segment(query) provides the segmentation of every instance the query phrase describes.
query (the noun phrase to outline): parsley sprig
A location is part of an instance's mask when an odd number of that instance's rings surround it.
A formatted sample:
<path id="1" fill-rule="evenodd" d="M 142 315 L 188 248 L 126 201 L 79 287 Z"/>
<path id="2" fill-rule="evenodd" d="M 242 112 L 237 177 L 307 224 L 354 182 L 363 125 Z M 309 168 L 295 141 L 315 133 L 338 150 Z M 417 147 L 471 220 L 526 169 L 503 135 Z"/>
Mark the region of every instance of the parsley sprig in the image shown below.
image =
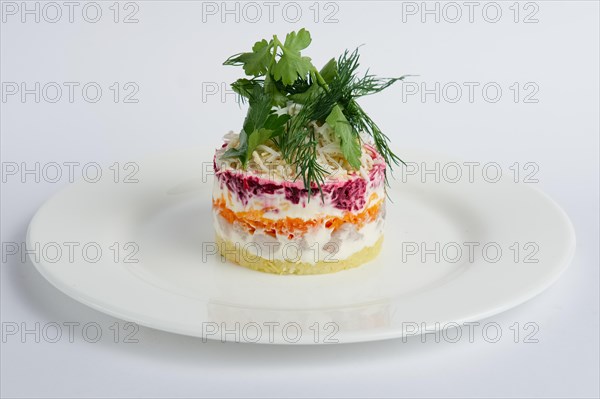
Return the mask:
<path id="1" fill-rule="evenodd" d="M 346 51 L 337 59 L 332 59 L 319 71 L 313 64 L 311 58 L 300 53 L 309 46 L 312 40 L 309 32 L 304 29 L 288 33 L 283 44 L 275 34 L 270 41 L 262 40 L 255 43 L 250 52 L 236 54 L 225 60 L 224 65 L 242 66 L 247 77 L 239 79 L 232 84 L 232 89 L 250 104 L 241 132 L 238 146 L 227 150 L 224 157 L 238 157 L 244 167 L 258 146 L 272 140 L 278 147 L 287 163 L 295 166 L 298 172 L 297 178 L 301 178 L 309 193 L 324 182 L 326 172 L 317 161 L 318 140 L 310 122 L 330 125 L 340 142 L 342 152 L 349 165 L 355 169 L 360 169 L 361 145 L 359 132 L 364 132 L 371 136 L 378 151 L 390 167 L 403 161 L 391 151 L 388 138 L 360 106 L 355 99 L 380 92 L 405 77 L 389 78 L 378 78 L 368 72 L 362 76 L 358 76 L 359 57 L 358 48 L 352 52 Z M 278 115 L 272 108 L 285 106 L 289 102 L 301 104 L 302 108 L 296 116 Z"/>

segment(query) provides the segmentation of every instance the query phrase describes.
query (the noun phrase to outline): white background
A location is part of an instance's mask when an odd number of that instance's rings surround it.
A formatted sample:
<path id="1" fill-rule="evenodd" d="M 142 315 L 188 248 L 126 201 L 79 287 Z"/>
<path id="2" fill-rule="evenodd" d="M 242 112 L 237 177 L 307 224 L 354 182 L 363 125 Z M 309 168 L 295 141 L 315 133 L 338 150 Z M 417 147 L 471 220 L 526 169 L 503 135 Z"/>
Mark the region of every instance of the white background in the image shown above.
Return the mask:
<path id="1" fill-rule="evenodd" d="M 379 76 L 420 75 L 411 80 L 433 89 L 435 82 L 479 82 L 472 104 L 465 89 L 459 102 L 451 103 L 447 95 L 436 102 L 433 95 L 404 97 L 399 85 L 362 103 L 393 141 L 397 154 L 405 147 L 428 149 L 468 160 L 503 164 L 534 162 L 539 165 L 538 185 L 568 212 L 577 232 L 577 253 L 571 266 L 553 287 L 528 303 L 489 319 L 500 324 L 505 336 L 497 343 L 487 343 L 479 333 L 473 341 L 435 342 L 435 336 L 372 343 L 306 347 L 281 347 L 211 342 L 141 328 L 137 335 L 139 343 L 112 343 L 110 326 L 117 320 L 81 305 L 54 289 L 26 262 L 10 257 L 3 261 L 1 271 L 1 323 L 99 323 L 105 335 L 98 343 L 88 343 L 78 334 L 72 343 L 64 338 L 57 343 L 35 342 L 35 336 L 7 336 L 1 346 L 1 393 L 3 397 L 166 396 L 269 396 L 406 397 L 517 396 L 599 397 L 598 267 L 599 7 L 597 2 L 539 1 L 520 5 L 516 23 L 513 2 L 498 2 L 502 15 L 497 23 L 486 22 L 479 2 L 469 23 L 468 8 L 459 2 L 462 18 L 451 24 L 456 12 L 439 2 L 441 17 L 402 14 L 411 5 L 391 2 L 340 2 L 320 5 L 316 22 L 313 2 L 300 3 L 301 19 L 293 24 L 294 8 L 282 15 L 283 3 L 278 3 L 270 23 L 268 9 L 261 1 L 262 17 L 254 24 L 255 10 L 239 6 L 239 14 L 221 15 L 222 3 L 138 1 L 137 23 L 124 24 L 121 19 L 135 9 L 121 3 L 118 23 L 113 22 L 112 2 L 101 3 L 103 15 L 97 24 L 83 20 L 80 3 L 70 24 L 66 7 L 61 5 L 62 19 L 54 23 L 4 13 L 1 31 L 1 77 L 2 83 L 99 82 L 104 94 L 98 103 L 87 103 L 77 89 L 73 104 L 68 101 L 66 90 L 57 104 L 9 95 L 1 104 L 2 163 L 98 162 L 104 165 L 191 146 L 217 147 L 223 133 L 240 128 L 244 113 L 230 96 L 208 95 L 205 88 L 241 77 L 241 69 L 221 66 L 222 61 L 235 52 L 248 50 L 255 40 L 306 26 L 314 40 L 307 53 L 318 66 L 343 51 L 361 44 L 362 63 Z M 2 186 L 2 242 L 23 242 L 28 223 L 38 206 L 69 181 L 52 182 L 9 176 Z M 510 327 L 514 322 L 539 324 L 538 343 L 514 343 Z M 113 82 L 138 84 L 137 103 L 114 102 L 109 87 Z M 514 102 L 512 83 L 535 83 L 537 103 Z M 498 102 L 489 102 L 482 96 L 481 86 L 494 81 L 504 90 Z M 538 23 L 524 23 L 523 19 L 534 11 Z M 215 6 L 219 9 L 215 15 L 202 12 Z M 487 20 L 495 18 L 494 9 L 488 8 Z M 328 24 L 322 20 L 330 12 L 335 12 Z"/>

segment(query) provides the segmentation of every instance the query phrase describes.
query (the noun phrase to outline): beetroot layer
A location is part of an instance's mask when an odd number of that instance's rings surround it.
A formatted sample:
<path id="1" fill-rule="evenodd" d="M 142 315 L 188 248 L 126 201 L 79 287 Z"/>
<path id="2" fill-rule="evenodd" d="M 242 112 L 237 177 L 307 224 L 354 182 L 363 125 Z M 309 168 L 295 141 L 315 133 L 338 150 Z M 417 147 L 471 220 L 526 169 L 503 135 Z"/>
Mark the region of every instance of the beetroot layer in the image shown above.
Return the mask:
<path id="1" fill-rule="evenodd" d="M 216 177 L 221 185 L 225 185 L 230 192 L 236 195 L 242 204 L 247 205 L 249 198 L 256 196 L 267 196 L 284 193 L 287 200 L 296 205 L 302 200 L 309 197 L 308 190 L 304 188 L 302 181 L 278 181 L 249 173 L 245 171 L 229 169 L 225 170 L 219 168 L 215 157 L 213 164 Z M 380 185 L 385 176 L 385 163 L 372 147 L 367 147 L 371 155 L 376 162 L 369 172 L 369 181 L 357 174 L 351 175 L 348 179 L 328 180 L 321 187 L 323 193 L 334 207 L 348 211 L 356 211 L 362 209 L 366 202 L 365 194 L 368 184 Z M 320 195 L 319 188 L 315 184 L 311 192 L 311 197 L 316 197 Z"/>

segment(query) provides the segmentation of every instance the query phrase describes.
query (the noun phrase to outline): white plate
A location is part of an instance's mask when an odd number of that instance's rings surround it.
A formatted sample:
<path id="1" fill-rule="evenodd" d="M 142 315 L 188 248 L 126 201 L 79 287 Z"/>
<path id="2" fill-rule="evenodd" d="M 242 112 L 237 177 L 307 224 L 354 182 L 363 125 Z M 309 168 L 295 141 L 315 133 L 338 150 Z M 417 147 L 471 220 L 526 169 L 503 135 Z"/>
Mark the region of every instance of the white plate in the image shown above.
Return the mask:
<path id="1" fill-rule="evenodd" d="M 494 315 L 524 302 L 547 288 L 567 267 L 575 251 L 574 230 L 567 216 L 550 198 L 534 188 L 503 179 L 497 184 L 478 179 L 472 184 L 465 177 L 457 183 L 437 182 L 429 175 L 424 183 L 414 175 L 405 182 L 392 180 L 383 251 L 377 260 L 361 267 L 329 275 L 311 276 L 281 276 L 259 273 L 222 261 L 219 255 L 211 255 L 213 235 L 211 216 L 212 176 L 202 171 L 211 170 L 211 155 L 205 150 L 191 150 L 139 163 L 138 183 L 114 183 L 114 173 L 97 183 L 79 182 L 65 188 L 41 207 L 28 227 L 27 248 L 40 248 L 40 256 L 30 256 L 40 273 L 60 290 L 75 299 L 105 313 L 149 327 L 187 335 L 232 341 L 271 343 L 313 343 L 370 341 L 418 334 L 420 328 L 445 328 Z M 440 159 L 430 154 L 404 151 L 402 157 L 419 162 L 432 162 Z M 459 247 L 463 255 L 455 261 Z"/>

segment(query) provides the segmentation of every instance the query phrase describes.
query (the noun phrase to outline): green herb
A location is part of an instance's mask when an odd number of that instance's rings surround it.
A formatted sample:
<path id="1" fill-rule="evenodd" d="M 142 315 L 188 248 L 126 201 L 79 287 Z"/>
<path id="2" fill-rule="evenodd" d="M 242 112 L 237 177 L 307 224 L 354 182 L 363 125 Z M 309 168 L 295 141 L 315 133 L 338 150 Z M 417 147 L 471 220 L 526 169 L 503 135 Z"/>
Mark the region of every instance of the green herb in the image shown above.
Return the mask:
<path id="1" fill-rule="evenodd" d="M 276 80 L 281 80 L 286 85 L 291 85 L 299 78 L 305 77 L 314 68 L 309 57 L 302 56 L 300 52 L 309 46 L 311 42 L 310 33 L 302 28 L 298 33 L 292 32 L 287 35 L 283 46 L 274 35 L 274 42 L 275 50 L 278 46 L 282 51 L 279 61 L 272 68 L 273 76 Z"/>
<path id="2" fill-rule="evenodd" d="M 352 167 L 359 170 L 361 163 L 360 164 L 361 149 L 360 144 L 352 125 L 348 121 L 344 115 L 342 110 L 339 105 L 335 105 L 326 120 L 327 123 L 332 127 L 335 132 L 340 137 L 342 153 Z"/>
<path id="3" fill-rule="evenodd" d="M 260 145 L 272 138 L 283 133 L 285 124 L 289 119 L 289 115 L 284 115 L 278 116 L 271 111 L 271 97 L 263 91 L 262 87 L 258 85 L 253 85 L 251 90 L 248 89 L 249 85 L 246 85 L 243 91 L 247 96 L 250 106 L 240 134 L 240 141 L 237 148 L 230 148 L 225 152 L 224 157 L 238 157 L 245 166 L 253 151 Z"/>
<path id="4" fill-rule="evenodd" d="M 298 171 L 296 178 L 302 178 L 305 187 L 310 193 L 316 186 L 320 189 L 327 172 L 318 162 L 318 141 L 313 125 L 328 123 L 339 140 L 343 156 L 352 168 L 360 169 L 361 146 L 360 131 L 371 136 L 376 148 L 390 167 L 402 161 L 391 150 L 388 138 L 360 106 L 355 99 L 380 92 L 405 77 L 389 78 L 378 78 L 366 72 L 363 76 L 358 76 L 359 56 L 358 49 L 351 52 L 346 51 L 337 59 L 331 59 L 321 70 L 317 70 L 309 57 L 301 54 L 310 44 L 312 39 L 308 31 L 301 29 L 297 32 L 288 33 L 283 44 L 275 34 L 270 40 L 262 40 L 255 43 L 251 52 L 236 54 L 225 61 L 225 65 L 242 66 L 248 78 L 241 78 L 232 84 L 232 89 L 241 96 L 242 101 L 248 101 L 249 107 L 241 132 L 238 146 L 227 150 L 224 157 L 238 157 L 244 167 L 258 146 L 271 141 L 278 147 L 284 159 Z M 282 107 L 290 102 L 301 104 L 303 108 L 294 116 L 276 114 L 273 107 Z"/>

